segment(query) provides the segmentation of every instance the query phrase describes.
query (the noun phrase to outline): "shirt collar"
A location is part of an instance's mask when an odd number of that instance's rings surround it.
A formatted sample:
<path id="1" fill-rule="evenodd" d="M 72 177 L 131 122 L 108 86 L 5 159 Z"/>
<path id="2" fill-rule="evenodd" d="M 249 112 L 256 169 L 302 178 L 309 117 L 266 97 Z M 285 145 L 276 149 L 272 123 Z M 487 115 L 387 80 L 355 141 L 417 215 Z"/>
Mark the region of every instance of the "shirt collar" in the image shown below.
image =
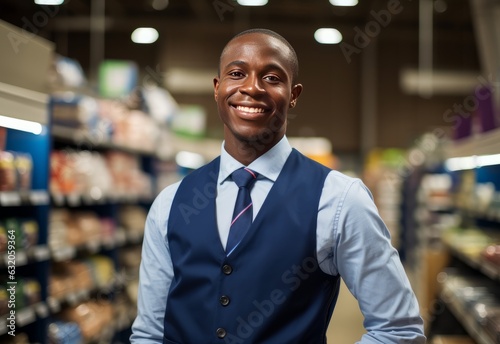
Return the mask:
<path id="1" fill-rule="evenodd" d="M 292 149 L 285 135 L 278 143 L 267 152 L 255 160 L 247 167 L 256 172 L 261 176 L 275 182 L 285 163 Z M 218 180 L 218 184 L 222 184 L 234 171 L 244 166 L 230 155 L 224 148 L 224 143 L 223 141 L 221 148 L 220 168 Z"/>

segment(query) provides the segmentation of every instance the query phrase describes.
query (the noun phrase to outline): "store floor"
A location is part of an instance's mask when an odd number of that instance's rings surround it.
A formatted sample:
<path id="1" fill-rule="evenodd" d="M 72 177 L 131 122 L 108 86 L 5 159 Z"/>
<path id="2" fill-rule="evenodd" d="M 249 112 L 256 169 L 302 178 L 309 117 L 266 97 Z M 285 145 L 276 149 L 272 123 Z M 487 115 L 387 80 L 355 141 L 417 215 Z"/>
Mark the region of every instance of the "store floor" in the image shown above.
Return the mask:
<path id="1" fill-rule="evenodd" d="M 353 344 L 360 340 L 361 336 L 365 333 L 363 326 L 363 317 L 359 309 L 356 299 L 351 294 L 343 282 L 342 281 L 339 297 L 327 334 L 328 344 Z"/>

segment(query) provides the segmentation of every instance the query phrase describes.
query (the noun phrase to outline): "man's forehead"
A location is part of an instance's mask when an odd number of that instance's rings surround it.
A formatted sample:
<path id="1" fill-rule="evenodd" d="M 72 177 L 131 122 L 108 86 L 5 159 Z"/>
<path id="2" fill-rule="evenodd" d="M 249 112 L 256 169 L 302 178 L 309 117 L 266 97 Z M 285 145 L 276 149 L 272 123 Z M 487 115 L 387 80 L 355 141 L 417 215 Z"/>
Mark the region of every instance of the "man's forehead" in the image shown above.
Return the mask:
<path id="1" fill-rule="evenodd" d="M 268 45 L 279 45 L 283 44 L 281 41 L 271 35 L 263 33 L 257 32 L 252 32 L 254 33 L 249 33 L 241 35 L 232 39 L 226 46 L 239 45 L 259 45 L 263 44 Z"/>
<path id="2" fill-rule="evenodd" d="M 227 44 L 223 52 L 223 57 L 228 53 L 235 54 L 243 54 L 249 49 L 253 49 L 257 48 L 263 50 L 271 51 L 276 50 L 284 53 L 289 49 L 284 43 L 272 36 L 260 33 L 250 33 L 235 38 Z"/>

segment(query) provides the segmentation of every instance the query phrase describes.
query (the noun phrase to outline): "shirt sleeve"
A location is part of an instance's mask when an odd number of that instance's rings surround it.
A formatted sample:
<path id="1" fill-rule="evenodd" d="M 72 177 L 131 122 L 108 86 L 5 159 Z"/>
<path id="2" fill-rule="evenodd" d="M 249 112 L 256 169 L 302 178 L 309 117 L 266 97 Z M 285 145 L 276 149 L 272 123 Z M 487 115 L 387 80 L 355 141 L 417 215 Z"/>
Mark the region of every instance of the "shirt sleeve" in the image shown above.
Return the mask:
<path id="1" fill-rule="evenodd" d="M 358 301 L 360 309 L 364 316 L 364 326 L 367 332 L 357 344 L 391 344 L 410 343 L 414 344 L 425 343 L 422 319 L 419 312 L 418 303 L 409 282 L 397 252 L 391 244 L 389 232 L 379 215 L 369 190 L 359 179 L 354 179 L 346 188 L 342 199 L 338 204 L 337 211 L 334 222 L 334 236 L 333 263 L 349 290 Z"/>
<path id="2" fill-rule="evenodd" d="M 173 276 L 173 269 L 167 239 L 167 224 L 171 206 L 178 184 L 174 184 L 163 190 L 153 203 L 148 213 L 146 221 L 139 275 L 138 306 L 138 314 L 132 326 L 132 334 L 130 338 L 130 343 L 163 343 L 164 327 L 164 318 L 168 293 Z"/>

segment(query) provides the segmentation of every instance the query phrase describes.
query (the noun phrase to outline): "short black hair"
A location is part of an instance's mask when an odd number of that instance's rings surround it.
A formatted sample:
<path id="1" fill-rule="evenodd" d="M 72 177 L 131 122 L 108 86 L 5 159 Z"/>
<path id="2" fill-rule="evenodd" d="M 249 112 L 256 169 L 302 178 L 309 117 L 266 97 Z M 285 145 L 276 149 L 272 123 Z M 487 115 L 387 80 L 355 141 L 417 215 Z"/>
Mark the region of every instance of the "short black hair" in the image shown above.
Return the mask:
<path id="1" fill-rule="evenodd" d="M 294 83 L 298 80 L 299 64 L 297 55 L 291 44 L 282 36 L 276 32 L 268 29 L 260 28 L 252 28 L 254 29 L 249 29 L 241 32 L 232 37 L 227 43 L 221 53 L 219 60 L 219 76 L 220 74 L 220 66 L 221 60 L 229 44 L 235 39 L 241 36 L 249 34 L 258 33 L 267 35 L 275 38 L 287 46 L 290 51 L 290 58 L 289 60 L 291 68 L 292 74 L 292 83 Z"/>

